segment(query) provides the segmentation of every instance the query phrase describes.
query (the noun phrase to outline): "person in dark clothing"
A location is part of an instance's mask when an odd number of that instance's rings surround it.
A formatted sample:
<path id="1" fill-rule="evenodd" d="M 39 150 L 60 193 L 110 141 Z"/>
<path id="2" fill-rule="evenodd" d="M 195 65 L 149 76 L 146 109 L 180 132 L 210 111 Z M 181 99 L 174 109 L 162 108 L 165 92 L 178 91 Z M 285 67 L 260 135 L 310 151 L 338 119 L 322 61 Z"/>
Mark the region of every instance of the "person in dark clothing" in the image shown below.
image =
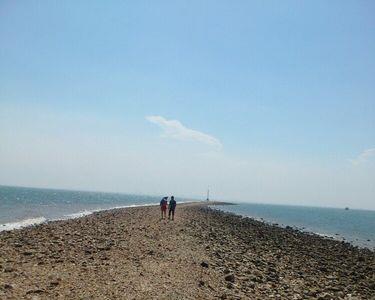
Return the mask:
<path id="1" fill-rule="evenodd" d="M 166 212 L 168 203 L 167 202 L 168 197 L 164 197 L 160 202 L 161 212 L 161 219 L 166 218 Z"/>
<path id="2" fill-rule="evenodd" d="M 176 200 L 175 202 L 174 196 L 171 196 L 171 199 L 169 203 L 169 218 L 170 220 L 172 214 L 172 220 L 174 220 L 174 217 L 176 205 Z"/>

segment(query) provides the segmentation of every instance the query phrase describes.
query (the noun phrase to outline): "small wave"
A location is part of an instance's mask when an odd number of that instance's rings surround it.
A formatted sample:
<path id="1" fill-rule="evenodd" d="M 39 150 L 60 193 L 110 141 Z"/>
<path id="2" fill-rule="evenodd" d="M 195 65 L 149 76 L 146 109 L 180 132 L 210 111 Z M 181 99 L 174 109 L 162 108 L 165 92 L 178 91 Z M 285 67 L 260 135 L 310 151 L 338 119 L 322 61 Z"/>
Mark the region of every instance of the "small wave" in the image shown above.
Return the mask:
<path id="1" fill-rule="evenodd" d="M 135 204 L 120 206 L 111 207 L 111 208 L 96 210 L 98 211 L 103 210 L 120 209 L 125 208 L 142 207 L 153 206 L 157 206 L 160 204 L 158 203 L 148 203 L 146 204 Z M 188 203 L 192 203 L 194 201 L 179 201 L 178 204 Z"/>
<path id="2" fill-rule="evenodd" d="M 15 222 L 6 223 L 4 224 L 0 224 L 0 232 L 3 231 L 8 231 L 16 229 L 18 229 L 26 227 L 43 223 L 47 221 L 47 219 L 43 217 L 39 217 L 37 218 L 32 218 L 19 221 Z"/>
<path id="3" fill-rule="evenodd" d="M 98 210 L 86 210 L 79 212 L 66 215 L 65 215 L 61 218 L 57 220 L 73 219 L 83 217 L 89 215 L 93 213 Z"/>
<path id="4" fill-rule="evenodd" d="M 330 234 L 318 232 L 311 232 L 314 234 L 322 237 L 336 239 L 340 239 L 338 238 L 340 237 L 336 236 Z"/>
<path id="5" fill-rule="evenodd" d="M 115 209 L 128 208 L 137 207 L 154 206 L 159 205 L 159 203 L 150 203 L 146 204 L 133 204 L 131 205 L 117 206 L 109 208 L 108 209 L 108 210 Z"/>

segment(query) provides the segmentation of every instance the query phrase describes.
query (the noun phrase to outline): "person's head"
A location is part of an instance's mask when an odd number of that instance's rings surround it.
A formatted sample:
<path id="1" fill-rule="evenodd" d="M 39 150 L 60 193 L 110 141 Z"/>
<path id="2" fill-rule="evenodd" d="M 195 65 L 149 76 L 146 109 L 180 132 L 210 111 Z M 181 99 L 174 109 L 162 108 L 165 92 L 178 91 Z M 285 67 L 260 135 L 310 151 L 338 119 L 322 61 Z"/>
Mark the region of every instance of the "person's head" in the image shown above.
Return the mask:
<path id="1" fill-rule="evenodd" d="M 171 200 L 174 200 L 174 196 L 171 196 Z"/>

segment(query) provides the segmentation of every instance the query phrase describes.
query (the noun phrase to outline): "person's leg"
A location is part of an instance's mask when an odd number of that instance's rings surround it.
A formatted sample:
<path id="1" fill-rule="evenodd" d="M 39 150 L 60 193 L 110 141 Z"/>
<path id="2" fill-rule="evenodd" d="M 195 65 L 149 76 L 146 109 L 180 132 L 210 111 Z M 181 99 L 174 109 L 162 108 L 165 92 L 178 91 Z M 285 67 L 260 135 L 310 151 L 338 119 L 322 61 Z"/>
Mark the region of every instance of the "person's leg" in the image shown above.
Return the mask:
<path id="1" fill-rule="evenodd" d="M 171 210 L 172 212 L 171 208 L 169 208 L 168 217 L 169 220 L 171 216 Z"/>
<path id="2" fill-rule="evenodd" d="M 172 220 L 174 220 L 175 209 L 172 209 L 171 213 L 172 211 Z"/>

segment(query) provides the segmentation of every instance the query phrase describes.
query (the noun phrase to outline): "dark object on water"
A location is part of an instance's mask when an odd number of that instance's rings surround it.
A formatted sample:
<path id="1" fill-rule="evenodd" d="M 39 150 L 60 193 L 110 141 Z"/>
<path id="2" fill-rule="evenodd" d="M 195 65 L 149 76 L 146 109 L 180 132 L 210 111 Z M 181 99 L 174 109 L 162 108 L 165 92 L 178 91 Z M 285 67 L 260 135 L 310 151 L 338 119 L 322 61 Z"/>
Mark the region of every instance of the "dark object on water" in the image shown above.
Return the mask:
<path id="1" fill-rule="evenodd" d="M 349 210 L 349 207 L 345 207 L 345 210 Z"/>

